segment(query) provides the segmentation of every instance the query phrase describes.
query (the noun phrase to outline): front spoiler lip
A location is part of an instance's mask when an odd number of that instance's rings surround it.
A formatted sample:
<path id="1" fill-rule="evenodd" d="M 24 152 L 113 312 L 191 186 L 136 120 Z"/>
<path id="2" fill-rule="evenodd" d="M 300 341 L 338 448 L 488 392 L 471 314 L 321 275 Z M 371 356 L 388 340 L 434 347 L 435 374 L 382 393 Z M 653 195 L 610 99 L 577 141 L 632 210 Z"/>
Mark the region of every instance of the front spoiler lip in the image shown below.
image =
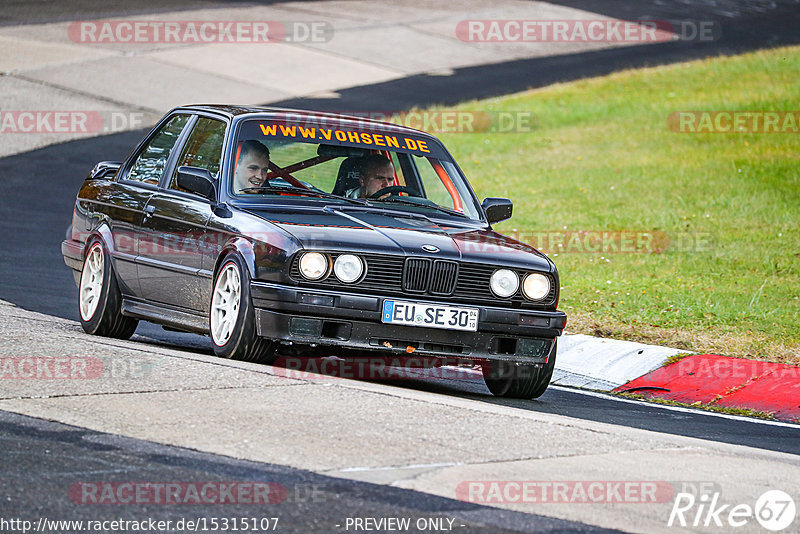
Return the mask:
<path id="1" fill-rule="evenodd" d="M 81 270 L 83 262 L 83 244 L 77 241 L 69 239 L 62 241 L 61 250 L 64 262 L 67 266 L 75 270 Z"/>
<path id="2" fill-rule="evenodd" d="M 454 331 L 426 328 L 420 328 L 363 321 L 347 321 L 349 325 L 346 338 L 326 337 L 292 332 L 292 319 L 322 320 L 316 317 L 284 313 L 258 308 L 254 311 L 258 335 L 281 342 L 286 345 L 313 346 L 330 346 L 360 354 L 367 353 L 381 355 L 413 357 L 430 357 L 458 364 L 497 361 L 542 365 L 546 363 L 555 338 L 525 338 L 547 343 L 540 355 L 497 354 L 488 350 L 497 334 L 485 332 L 458 332 L 459 336 L 456 340 L 449 337 Z M 460 347 L 463 352 L 456 352 L 443 347 Z"/>
<path id="3" fill-rule="evenodd" d="M 338 291 L 310 290 L 263 282 L 251 282 L 251 293 L 254 305 L 257 331 L 260 336 L 301 345 L 327 345 L 356 350 L 400 354 L 413 347 L 414 353 L 464 361 L 477 361 L 494 360 L 534 364 L 544 364 L 549 350 L 543 357 L 492 352 L 497 338 L 513 338 L 517 340 L 544 340 L 550 342 L 561 334 L 567 316 L 563 312 L 555 311 L 511 309 L 472 305 L 480 310 L 478 328 L 476 332 L 409 326 L 381 322 L 382 301 L 387 297 L 349 294 Z M 299 318 L 334 323 L 346 323 L 347 335 L 342 337 L 292 332 L 292 318 Z M 538 320 L 540 325 L 520 324 L 522 316 L 529 321 Z M 380 340 L 391 341 L 387 346 Z M 411 299 L 421 303 L 425 299 Z"/>

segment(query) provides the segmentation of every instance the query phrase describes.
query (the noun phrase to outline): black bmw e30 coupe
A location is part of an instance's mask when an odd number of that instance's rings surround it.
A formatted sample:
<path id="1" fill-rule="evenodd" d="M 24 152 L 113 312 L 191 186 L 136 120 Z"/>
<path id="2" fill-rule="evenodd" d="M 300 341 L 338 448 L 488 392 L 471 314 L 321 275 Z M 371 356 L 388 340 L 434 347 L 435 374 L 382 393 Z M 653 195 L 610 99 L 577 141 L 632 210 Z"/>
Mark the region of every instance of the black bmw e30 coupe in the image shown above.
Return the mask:
<path id="1" fill-rule="evenodd" d="M 552 380 L 557 340 L 567 320 L 557 308 L 560 282 L 554 262 L 534 248 L 492 231 L 491 224 L 510 218 L 513 204 L 508 199 L 488 198 L 480 204 L 463 173 L 443 145 L 429 134 L 396 125 L 324 113 L 279 109 L 203 105 L 170 110 L 123 162 L 98 162 L 78 192 L 69 237 L 61 244 L 65 263 L 74 270 L 81 323 L 88 334 L 130 338 L 141 318 L 174 329 L 210 335 L 217 356 L 270 363 L 284 346 L 333 347 L 343 353 L 391 354 L 412 352 L 441 361 L 481 365 L 487 386 L 495 395 L 525 398 L 540 397 Z"/>

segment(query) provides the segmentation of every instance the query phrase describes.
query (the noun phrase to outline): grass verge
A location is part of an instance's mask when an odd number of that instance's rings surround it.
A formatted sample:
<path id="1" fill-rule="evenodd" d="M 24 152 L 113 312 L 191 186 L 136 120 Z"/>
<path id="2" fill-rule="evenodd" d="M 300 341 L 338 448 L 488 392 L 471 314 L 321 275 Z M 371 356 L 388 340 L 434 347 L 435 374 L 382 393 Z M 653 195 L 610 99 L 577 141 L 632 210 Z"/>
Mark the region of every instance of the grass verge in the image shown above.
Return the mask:
<path id="1" fill-rule="evenodd" d="M 800 364 L 800 133 L 678 133 L 668 128 L 668 116 L 681 110 L 800 111 L 800 46 L 673 65 L 621 72 L 609 76 L 566 83 L 496 99 L 463 103 L 458 109 L 497 112 L 531 112 L 538 118 L 532 131 L 512 133 L 441 134 L 444 141 L 456 157 L 480 196 L 507 196 L 515 201 L 514 219 L 497 225 L 496 229 L 546 250 L 559 267 L 562 288 L 560 306 L 570 316 L 569 331 L 678 347 L 688 350 Z M 633 239 L 635 253 L 612 249 L 627 235 Z M 606 246 L 600 236 L 605 232 L 612 237 Z"/>

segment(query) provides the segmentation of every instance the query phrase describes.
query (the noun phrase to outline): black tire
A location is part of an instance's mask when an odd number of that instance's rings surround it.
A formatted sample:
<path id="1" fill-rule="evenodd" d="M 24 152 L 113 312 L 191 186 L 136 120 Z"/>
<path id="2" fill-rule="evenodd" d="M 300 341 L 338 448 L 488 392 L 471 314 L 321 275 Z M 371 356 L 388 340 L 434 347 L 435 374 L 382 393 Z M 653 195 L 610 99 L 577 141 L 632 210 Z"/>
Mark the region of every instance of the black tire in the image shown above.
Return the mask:
<path id="1" fill-rule="evenodd" d="M 495 396 L 509 398 L 533 399 L 541 396 L 549 386 L 555 367 L 557 347 L 557 340 L 554 340 L 547 362 L 542 366 L 494 361 L 482 367 L 485 382 L 488 388 Z"/>
<path id="2" fill-rule="evenodd" d="M 249 273 L 242 258 L 237 253 L 229 253 L 220 264 L 219 270 L 215 273 L 211 304 L 209 310 L 209 331 L 214 351 L 217 356 L 237 360 L 264 363 L 272 363 L 276 358 L 276 342 L 258 337 L 256 329 L 254 308 L 249 290 L 250 284 Z M 215 303 L 222 302 L 217 291 L 224 289 L 220 286 L 226 282 L 222 277 L 230 275 L 229 269 L 233 269 L 238 277 L 239 289 L 238 304 L 234 310 L 230 309 L 225 312 L 221 310 L 215 312 Z M 219 325 L 229 316 L 234 319 L 229 332 L 220 332 Z"/>
<path id="3" fill-rule="evenodd" d="M 89 244 L 79 280 L 78 309 L 82 327 L 89 334 L 120 339 L 129 339 L 138 326 L 138 320 L 130 317 L 123 316 L 121 312 L 122 297 L 108 252 L 102 242 L 96 239 Z M 96 261 L 103 263 L 100 267 L 101 275 L 97 273 Z"/>

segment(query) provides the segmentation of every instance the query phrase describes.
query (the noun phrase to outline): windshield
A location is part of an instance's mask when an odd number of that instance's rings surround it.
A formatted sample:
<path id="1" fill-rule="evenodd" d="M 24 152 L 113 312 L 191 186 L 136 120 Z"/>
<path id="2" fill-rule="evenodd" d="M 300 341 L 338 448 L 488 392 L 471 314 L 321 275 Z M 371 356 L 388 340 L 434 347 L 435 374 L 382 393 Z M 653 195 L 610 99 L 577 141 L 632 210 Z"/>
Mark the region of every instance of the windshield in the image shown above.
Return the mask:
<path id="1" fill-rule="evenodd" d="M 465 179 L 440 145 L 429 138 L 415 135 L 377 131 L 374 126 L 366 125 L 364 130 L 317 124 L 312 125 L 252 119 L 242 122 L 235 145 L 234 166 L 228 178 L 230 194 L 243 200 L 262 200 L 266 197 L 317 197 L 345 203 L 359 203 L 376 207 L 415 212 L 427 215 L 446 214 L 450 216 L 480 220 L 479 207 Z"/>

